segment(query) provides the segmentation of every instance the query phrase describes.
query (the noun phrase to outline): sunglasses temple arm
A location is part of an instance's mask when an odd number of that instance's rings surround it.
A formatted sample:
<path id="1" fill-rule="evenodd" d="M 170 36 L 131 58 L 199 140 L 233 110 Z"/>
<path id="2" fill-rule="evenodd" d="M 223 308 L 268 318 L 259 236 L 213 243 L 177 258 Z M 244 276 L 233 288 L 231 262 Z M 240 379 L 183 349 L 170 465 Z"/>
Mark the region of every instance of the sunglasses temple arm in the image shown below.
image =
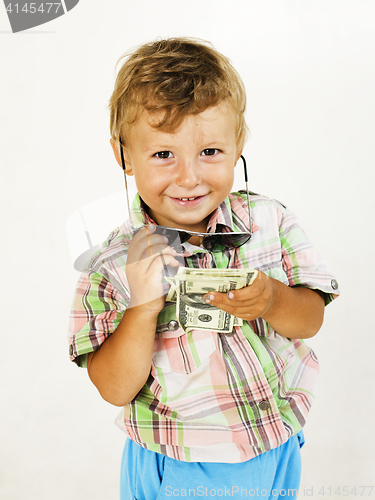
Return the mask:
<path id="1" fill-rule="evenodd" d="M 120 149 L 121 161 L 124 174 L 125 187 L 126 193 L 128 210 L 130 218 L 132 230 L 134 230 L 134 226 L 132 218 L 132 213 L 129 200 L 128 190 L 126 174 L 126 168 L 124 159 L 122 141 L 120 136 L 119 135 Z"/>
<path id="2" fill-rule="evenodd" d="M 164 258 L 163 254 L 160 252 L 161 257 L 164 269 L 165 276 L 170 277 L 170 275 L 166 264 Z"/>
<path id="3" fill-rule="evenodd" d="M 251 235 L 252 233 L 251 212 L 250 207 L 249 194 L 248 183 L 248 179 L 246 162 L 245 158 L 241 154 L 241 159 L 243 160 L 244 168 L 245 184 L 246 188 L 247 200 L 248 209 L 249 217 L 249 231 Z"/>

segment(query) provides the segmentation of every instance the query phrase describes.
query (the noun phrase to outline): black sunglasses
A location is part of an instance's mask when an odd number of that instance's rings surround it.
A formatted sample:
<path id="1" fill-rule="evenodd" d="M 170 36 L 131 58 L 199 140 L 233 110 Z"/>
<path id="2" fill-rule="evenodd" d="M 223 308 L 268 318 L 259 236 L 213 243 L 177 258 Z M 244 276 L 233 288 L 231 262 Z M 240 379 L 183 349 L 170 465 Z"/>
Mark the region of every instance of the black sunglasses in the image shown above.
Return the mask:
<path id="1" fill-rule="evenodd" d="M 201 244 L 207 251 L 212 251 L 218 244 L 228 248 L 237 248 L 249 241 L 252 235 L 251 225 L 250 206 L 248 186 L 248 181 L 246 161 L 244 157 L 241 154 L 241 159 L 243 160 L 247 199 L 247 205 L 249 214 L 250 226 L 249 230 L 246 232 L 230 232 L 208 233 L 204 233 L 182 230 L 184 229 L 173 228 L 157 225 L 156 228 L 155 233 L 167 237 L 169 246 L 176 248 L 180 246 L 194 236 L 202 237 Z M 119 136 L 121 159 L 125 182 L 128 209 L 131 218 L 131 211 L 128 193 L 126 174 L 126 170 L 121 139 Z M 133 235 L 135 235 L 142 227 L 135 229 L 131 220 Z"/>
<path id="2" fill-rule="evenodd" d="M 241 246 L 251 239 L 251 233 L 247 232 L 231 232 L 209 233 L 204 233 L 189 231 L 181 229 L 162 226 L 157 225 L 154 234 L 159 234 L 168 238 L 168 245 L 176 249 L 192 237 L 197 236 L 201 238 L 201 246 L 210 251 L 214 250 L 219 245 L 229 248 L 236 248 Z M 143 227 L 141 227 L 134 230 L 133 235 L 134 235 Z"/>

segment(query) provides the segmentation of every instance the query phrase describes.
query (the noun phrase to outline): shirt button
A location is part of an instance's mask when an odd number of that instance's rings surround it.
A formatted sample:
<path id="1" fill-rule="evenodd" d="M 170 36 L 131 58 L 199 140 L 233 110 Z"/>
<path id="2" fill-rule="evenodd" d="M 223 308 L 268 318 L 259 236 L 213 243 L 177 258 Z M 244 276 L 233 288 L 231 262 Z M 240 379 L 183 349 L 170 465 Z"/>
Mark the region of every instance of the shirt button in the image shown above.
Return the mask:
<path id="1" fill-rule="evenodd" d="M 168 324 L 168 330 L 171 331 L 175 331 L 179 328 L 179 324 L 178 321 L 174 320 L 171 320 Z"/>
<path id="2" fill-rule="evenodd" d="M 267 411 L 271 406 L 270 402 L 266 400 L 259 402 L 259 408 L 263 411 Z"/>
<path id="3" fill-rule="evenodd" d="M 332 279 L 331 282 L 331 286 L 333 290 L 337 290 L 338 288 L 338 282 L 334 279 Z"/>

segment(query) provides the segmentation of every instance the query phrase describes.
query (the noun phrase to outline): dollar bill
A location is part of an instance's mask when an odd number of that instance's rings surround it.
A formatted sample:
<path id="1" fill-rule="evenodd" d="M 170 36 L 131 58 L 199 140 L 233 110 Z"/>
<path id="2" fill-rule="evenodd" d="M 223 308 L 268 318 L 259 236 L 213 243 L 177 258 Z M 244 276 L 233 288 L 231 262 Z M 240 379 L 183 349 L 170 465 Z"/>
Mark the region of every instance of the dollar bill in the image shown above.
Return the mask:
<path id="1" fill-rule="evenodd" d="M 242 320 L 214 306 L 203 301 L 203 296 L 210 291 L 218 291 L 223 293 L 227 293 L 231 290 L 239 289 L 245 286 L 250 286 L 256 278 L 258 272 L 254 269 L 222 269 L 217 268 L 203 269 L 179 268 L 178 273 L 173 277 L 165 277 L 171 286 L 166 300 L 176 302 L 176 307 L 177 317 L 181 326 L 186 332 L 195 329 L 216 331 L 224 333 L 228 333 L 232 332 L 234 326 L 242 326 Z"/>

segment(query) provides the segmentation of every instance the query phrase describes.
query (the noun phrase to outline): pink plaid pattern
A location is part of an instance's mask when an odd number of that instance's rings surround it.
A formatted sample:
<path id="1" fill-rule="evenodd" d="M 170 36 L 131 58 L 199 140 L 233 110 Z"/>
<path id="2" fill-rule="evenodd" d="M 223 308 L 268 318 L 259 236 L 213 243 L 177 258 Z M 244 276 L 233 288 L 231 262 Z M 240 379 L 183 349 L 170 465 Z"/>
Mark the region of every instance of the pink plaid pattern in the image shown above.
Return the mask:
<path id="1" fill-rule="evenodd" d="M 174 303 L 167 303 L 159 316 L 155 339 L 153 360 L 148 381 L 134 400 L 124 408 L 116 422 L 131 438 L 144 447 L 179 460 L 189 461 L 234 462 L 244 461 L 279 446 L 303 427 L 313 400 L 318 374 L 318 362 L 314 353 L 302 340 L 283 338 L 260 318 L 237 328 L 229 335 L 198 330 L 186 333 L 176 324 L 176 312 Z M 253 236 L 249 242 L 235 251 L 224 248 L 211 253 L 185 242 L 185 266 L 197 268 L 224 267 L 256 268 L 290 286 L 301 285 L 324 292 L 327 305 L 338 293 L 337 284 L 328 267 L 308 240 L 292 212 L 274 200 L 251 193 Z M 72 308 L 69 333 L 71 359 L 84 366 L 88 352 L 96 350 L 117 327 L 130 299 L 125 273 L 127 246 L 131 237 L 129 225 L 125 224 L 111 233 L 101 253 L 93 258 L 86 273 L 81 274 Z M 244 193 L 232 193 L 211 216 L 207 231 L 246 231 L 249 223 Z M 137 196 L 132 208 L 136 226 L 151 222 Z"/>

